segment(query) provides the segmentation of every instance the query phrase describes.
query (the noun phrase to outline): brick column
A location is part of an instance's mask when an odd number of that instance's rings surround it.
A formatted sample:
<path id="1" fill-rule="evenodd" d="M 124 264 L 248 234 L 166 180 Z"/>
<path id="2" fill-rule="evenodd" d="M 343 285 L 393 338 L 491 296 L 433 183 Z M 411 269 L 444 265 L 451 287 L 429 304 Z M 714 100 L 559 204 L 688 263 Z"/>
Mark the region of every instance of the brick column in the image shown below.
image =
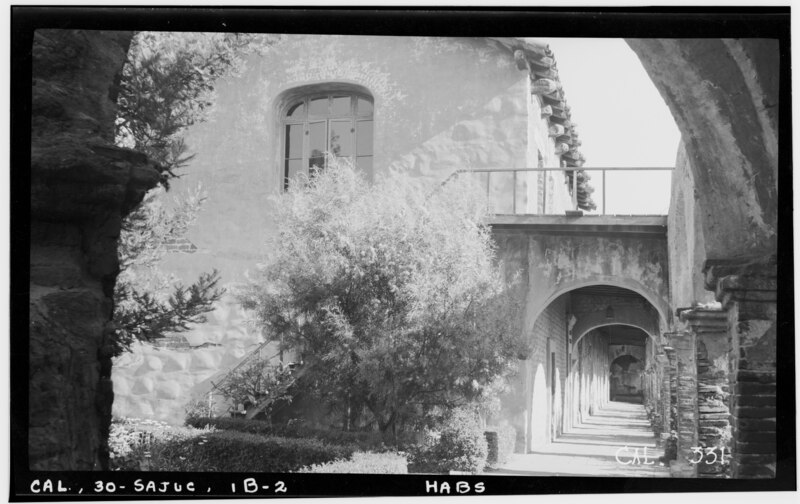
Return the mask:
<path id="1" fill-rule="evenodd" d="M 674 349 L 676 362 L 676 394 L 677 416 L 677 460 L 670 462 L 670 471 L 673 477 L 692 478 L 697 476 L 696 466 L 688 461 L 697 458 L 691 448 L 698 446 L 697 433 L 697 381 L 695 339 L 693 333 L 686 331 L 666 333 L 670 346 Z"/>
<path id="2" fill-rule="evenodd" d="M 724 478 L 730 476 L 731 434 L 729 399 L 730 394 L 729 375 L 729 362 L 731 345 L 728 330 L 728 314 L 721 309 L 693 308 L 694 309 L 678 310 L 680 319 L 695 336 L 697 364 L 698 438 L 700 448 L 714 448 L 714 455 L 708 453 L 697 466 L 698 476 L 702 478 Z"/>
<path id="3" fill-rule="evenodd" d="M 662 423 L 661 428 L 661 437 L 664 439 L 669 436 L 670 431 L 671 405 L 671 390 L 670 386 L 671 376 L 669 359 L 666 354 L 658 354 L 656 357 L 656 362 L 660 383 L 656 384 L 660 389 L 658 407 L 658 411 Z"/>
<path id="4" fill-rule="evenodd" d="M 665 353 L 668 359 L 667 378 L 669 393 L 668 395 L 669 401 L 667 405 L 669 413 L 669 431 L 673 430 L 677 431 L 677 361 L 675 349 L 671 347 L 665 347 Z"/>
<path id="5" fill-rule="evenodd" d="M 775 476 L 777 448 L 776 441 L 776 428 L 777 420 L 776 397 L 777 258 L 773 256 L 751 261 L 707 261 L 704 270 L 706 277 L 706 287 L 715 291 L 717 298 L 727 312 L 733 351 L 731 355 L 732 409 L 732 423 L 733 431 L 731 475 L 735 478 L 770 478 Z"/>

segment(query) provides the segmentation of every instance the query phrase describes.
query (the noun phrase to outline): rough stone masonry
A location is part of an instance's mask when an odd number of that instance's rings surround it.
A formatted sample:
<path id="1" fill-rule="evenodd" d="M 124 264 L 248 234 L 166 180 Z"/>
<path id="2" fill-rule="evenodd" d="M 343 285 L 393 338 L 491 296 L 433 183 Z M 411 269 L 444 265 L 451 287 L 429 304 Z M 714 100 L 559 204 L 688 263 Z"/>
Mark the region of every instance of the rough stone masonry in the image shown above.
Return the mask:
<path id="1" fill-rule="evenodd" d="M 29 467 L 34 470 L 76 470 L 105 469 L 107 464 L 106 444 L 113 398 L 110 377 L 111 359 L 104 345 L 112 312 L 112 295 L 118 269 L 116 248 L 122 217 L 158 182 L 159 172 L 142 154 L 112 145 L 117 102 L 115 86 L 133 33 L 66 30 L 37 30 L 34 38 L 32 59 L 31 204 L 29 359 Z"/>

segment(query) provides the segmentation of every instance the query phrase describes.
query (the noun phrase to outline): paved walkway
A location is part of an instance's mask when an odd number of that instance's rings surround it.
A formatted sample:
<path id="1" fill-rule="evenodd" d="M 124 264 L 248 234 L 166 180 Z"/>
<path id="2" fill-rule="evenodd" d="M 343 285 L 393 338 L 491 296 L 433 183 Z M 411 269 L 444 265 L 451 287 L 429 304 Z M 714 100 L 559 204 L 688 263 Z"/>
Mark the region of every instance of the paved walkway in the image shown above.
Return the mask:
<path id="1" fill-rule="evenodd" d="M 491 472 L 504 475 L 632 477 L 669 477 L 669 469 L 658 462 L 658 458 L 663 455 L 663 448 L 656 448 L 656 441 L 642 405 L 620 402 L 611 402 L 608 406 L 539 451 L 527 454 L 513 454 L 507 464 Z M 647 462 L 655 462 L 651 465 L 644 465 L 644 447 L 647 447 Z M 634 458 L 638 449 L 639 463 Z"/>

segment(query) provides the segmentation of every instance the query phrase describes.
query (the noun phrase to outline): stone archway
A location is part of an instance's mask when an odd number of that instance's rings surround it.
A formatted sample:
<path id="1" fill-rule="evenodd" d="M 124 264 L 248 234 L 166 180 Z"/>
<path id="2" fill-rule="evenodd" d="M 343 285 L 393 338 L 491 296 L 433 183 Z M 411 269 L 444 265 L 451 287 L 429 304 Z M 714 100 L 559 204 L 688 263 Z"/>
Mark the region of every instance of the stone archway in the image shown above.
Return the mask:
<path id="1" fill-rule="evenodd" d="M 731 368 L 722 370 L 730 381 L 733 424 L 737 426 L 731 449 L 737 453 L 730 470 L 733 477 L 774 477 L 776 473 L 778 424 L 775 392 L 777 380 L 778 177 L 780 167 L 790 169 L 791 159 L 779 152 L 779 123 L 790 124 L 786 117 L 779 117 L 779 95 L 789 100 L 786 82 L 781 82 L 779 38 L 760 39 L 627 39 L 671 111 L 682 136 L 692 180 L 691 191 L 702 250 L 684 252 L 696 254 L 705 285 L 722 305 L 721 313 L 713 314 L 715 329 L 732 344 Z M 682 346 L 677 361 L 693 363 L 698 349 L 693 343 L 703 338 L 708 316 L 703 309 L 685 309 L 680 317 L 685 329 L 674 338 Z M 696 442 L 698 426 L 689 424 L 680 427 L 683 432 L 695 432 L 679 440 L 679 450 L 687 450 Z M 682 391 L 684 404 L 697 404 L 698 389 Z M 697 468 L 686 465 L 682 475 L 695 476 Z M 760 443 L 745 441 L 757 437 Z"/>
<path id="2" fill-rule="evenodd" d="M 699 214 L 705 240 L 705 257 L 712 260 L 756 257 L 774 255 L 777 249 L 778 112 L 780 55 L 778 39 L 626 39 L 669 107 L 682 135 L 694 179 Z"/>
<path id="3" fill-rule="evenodd" d="M 657 331 L 652 333 L 652 324 L 641 323 L 637 322 L 629 322 L 624 320 L 614 321 L 606 321 L 588 320 L 580 325 L 580 329 L 576 322 L 576 324 L 573 329 L 573 335 L 572 352 L 576 351 L 577 346 L 581 339 L 594 330 L 599 328 L 619 325 L 639 329 L 649 337 L 654 344 L 658 343 Z"/>
<path id="4" fill-rule="evenodd" d="M 656 334 L 663 328 L 667 327 L 671 319 L 669 315 L 669 305 L 659 296 L 654 293 L 643 284 L 629 278 L 619 278 L 609 277 L 607 278 L 594 278 L 590 280 L 568 282 L 560 286 L 545 298 L 540 295 L 536 297 L 530 302 L 526 313 L 528 322 L 526 326 L 531 325 L 552 302 L 564 294 L 588 287 L 599 286 L 610 286 L 631 291 L 639 295 L 648 302 L 653 309 L 657 312 L 658 318 L 654 323 L 641 315 L 627 310 L 620 312 L 621 320 L 629 320 L 631 325 L 643 325 L 642 329 L 651 334 Z M 594 318 L 586 321 L 586 326 L 603 321 L 603 315 L 599 314 Z M 572 329 L 576 332 L 582 330 L 582 327 L 577 325 Z"/>

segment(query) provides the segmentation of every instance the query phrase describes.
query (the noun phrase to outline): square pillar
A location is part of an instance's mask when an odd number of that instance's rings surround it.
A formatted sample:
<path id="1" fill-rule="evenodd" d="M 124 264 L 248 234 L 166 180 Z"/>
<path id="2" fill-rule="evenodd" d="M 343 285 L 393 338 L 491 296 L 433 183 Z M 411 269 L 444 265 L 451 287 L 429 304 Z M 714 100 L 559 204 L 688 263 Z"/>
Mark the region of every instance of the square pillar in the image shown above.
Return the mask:
<path id="1" fill-rule="evenodd" d="M 704 456 L 701 462 L 697 464 L 698 478 L 725 478 L 730 476 L 731 448 L 731 430 L 729 400 L 731 394 L 729 379 L 730 375 L 729 364 L 731 345 L 728 328 L 728 314 L 720 308 L 711 308 L 697 307 L 692 309 L 678 310 L 680 320 L 686 324 L 688 330 L 694 334 L 696 346 L 698 419 L 698 446 L 704 450 Z"/>
<path id="2" fill-rule="evenodd" d="M 669 360 L 666 354 L 658 354 L 656 357 L 656 362 L 660 383 L 655 384 L 660 388 L 659 394 L 658 409 L 662 426 L 660 427 L 662 439 L 669 436 L 671 429 L 670 423 L 671 415 L 671 396 L 670 383 L 671 377 Z"/>
<path id="3" fill-rule="evenodd" d="M 676 394 L 677 416 L 677 460 L 670 462 L 670 471 L 673 477 L 692 478 L 697 476 L 697 466 L 689 461 L 698 458 L 692 449 L 698 446 L 697 423 L 698 416 L 697 393 L 696 347 L 694 334 L 688 331 L 666 333 L 670 346 L 674 349 L 676 362 Z"/>
<path id="4" fill-rule="evenodd" d="M 732 346 L 730 365 L 731 386 L 732 390 L 731 403 L 733 439 L 731 443 L 731 477 L 736 478 L 774 478 L 777 460 L 777 404 L 775 398 L 776 387 L 777 335 L 777 256 L 763 258 L 727 261 L 721 260 L 707 261 L 703 270 L 706 276 L 706 288 L 714 290 L 717 298 L 728 313 L 728 323 Z"/>
<path id="5" fill-rule="evenodd" d="M 777 258 L 774 256 L 746 261 L 707 261 L 704 270 L 707 288 L 715 291 L 716 296 L 728 314 L 728 324 L 732 347 L 730 365 L 732 426 L 733 436 L 732 442 L 731 477 L 736 478 L 775 478 L 777 458 L 777 405 L 776 401 L 777 319 Z"/>

